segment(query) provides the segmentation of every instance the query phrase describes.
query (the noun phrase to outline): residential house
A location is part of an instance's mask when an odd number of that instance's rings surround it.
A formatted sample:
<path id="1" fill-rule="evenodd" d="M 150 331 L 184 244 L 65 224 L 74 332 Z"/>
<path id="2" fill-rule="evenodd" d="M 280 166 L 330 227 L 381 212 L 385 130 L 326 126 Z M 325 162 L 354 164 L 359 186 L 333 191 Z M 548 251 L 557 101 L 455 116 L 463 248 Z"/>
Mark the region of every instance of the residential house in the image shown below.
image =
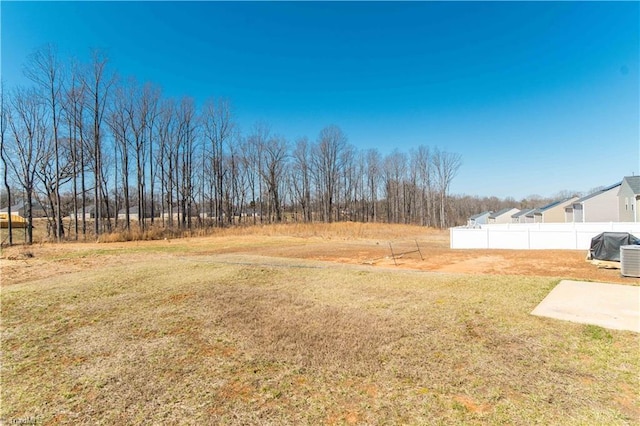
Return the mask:
<path id="1" fill-rule="evenodd" d="M 34 198 L 32 201 L 32 217 L 37 218 L 46 217 L 47 215 L 45 206 L 38 201 Z M 18 215 L 26 218 L 26 203 L 22 202 L 19 202 L 12 206 L 11 207 L 11 215 Z M 8 213 L 8 207 L 3 207 L 5 208 L 0 209 L 0 213 Z"/>
<path id="2" fill-rule="evenodd" d="M 640 207 L 640 176 L 628 176 L 623 178 L 617 195 L 619 202 L 619 221 L 624 222 L 640 222 L 640 214 L 637 212 Z"/>
<path id="3" fill-rule="evenodd" d="M 536 221 L 535 218 L 535 213 L 540 209 L 536 208 L 531 210 L 524 215 L 524 223 L 533 223 Z"/>
<path id="4" fill-rule="evenodd" d="M 85 205 L 84 219 L 87 220 L 91 220 L 95 218 L 95 210 L 94 205 L 87 205 L 86 207 Z M 80 203 L 79 202 L 77 208 L 78 210 L 77 217 L 79 221 L 82 220 L 82 207 Z M 68 215 L 64 218 L 69 219 L 75 219 L 75 214 L 72 208 Z"/>
<path id="5" fill-rule="evenodd" d="M 527 221 L 527 215 L 534 212 L 535 209 L 527 209 L 525 208 L 516 213 L 512 214 L 511 219 L 512 219 L 512 223 L 526 223 Z M 533 216 L 531 216 L 531 221 L 533 221 Z"/>
<path id="6" fill-rule="evenodd" d="M 95 219 L 96 216 L 95 205 L 91 205 L 85 206 L 84 213 L 84 219 L 87 220 Z M 82 207 L 79 202 L 78 209 L 78 215 L 81 220 L 82 217 Z"/>
<path id="7" fill-rule="evenodd" d="M 11 206 L 11 214 L 14 215 L 24 216 L 25 214 L 25 207 L 24 203 L 20 202 L 16 204 Z M 5 207 L 0 209 L 0 213 L 7 213 L 9 209 L 8 207 Z"/>
<path id="8" fill-rule="evenodd" d="M 131 206 L 129 209 L 129 216 L 130 220 L 138 221 L 139 219 L 139 210 L 137 206 Z M 121 220 L 126 220 L 126 209 L 122 208 L 124 209 L 119 210 L 118 213 L 118 219 Z M 150 219 L 152 215 L 150 209 L 151 208 L 147 209 L 145 215 L 145 219 Z M 157 213 L 155 217 L 158 217 Z"/>
<path id="9" fill-rule="evenodd" d="M 512 215 L 520 211 L 519 209 L 515 208 L 506 208 L 496 212 L 492 213 L 488 218 L 488 224 L 497 223 L 510 223 L 512 220 Z"/>
<path id="10" fill-rule="evenodd" d="M 471 227 L 475 227 L 483 224 L 487 224 L 488 218 L 493 212 L 491 211 L 487 211 L 471 216 L 468 220 L 467 226 Z"/>
<path id="11" fill-rule="evenodd" d="M 619 219 L 618 193 L 622 182 L 617 183 L 609 186 L 580 198 L 565 207 L 565 222 L 617 222 Z"/>
<path id="12" fill-rule="evenodd" d="M 571 204 L 579 199 L 576 196 L 556 201 L 537 209 L 533 213 L 534 223 L 561 223 L 565 222 L 565 207 Z"/>
<path id="13" fill-rule="evenodd" d="M 171 216 L 173 221 L 178 221 L 181 216 L 181 214 L 177 211 L 175 210 L 171 213 L 167 212 L 169 211 L 163 213 L 161 216 L 162 220 L 163 219 L 168 221 Z"/>

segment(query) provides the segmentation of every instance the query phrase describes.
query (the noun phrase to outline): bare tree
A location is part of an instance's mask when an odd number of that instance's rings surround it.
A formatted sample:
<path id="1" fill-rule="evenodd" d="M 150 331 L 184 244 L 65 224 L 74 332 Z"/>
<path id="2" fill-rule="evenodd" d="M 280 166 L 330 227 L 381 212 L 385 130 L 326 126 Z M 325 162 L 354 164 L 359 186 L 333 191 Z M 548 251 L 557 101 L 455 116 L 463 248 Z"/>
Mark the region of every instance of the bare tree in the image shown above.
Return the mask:
<path id="1" fill-rule="evenodd" d="M 88 199 L 87 194 L 91 190 L 87 188 L 86 175 L 91 161 L 88 153 L 92 151 L 90 141 L 90 126 L 85 123 L 87 108 L 87 92 L 85 82 L 82 73 L 81 66 L 74 62 L 71 69 L 68 85 L 64 91 L 64 97 L 62 107 L 62 111 L 67 123 L 68 138 L 71 142 L 71 155 L 74 168 L 73 173 L 73 209 L 75 236 L 76 240 L 80 231 L 78 227 L 78 218 L 80 214 L 82 226 L 81 233 L 86 239 L 87 229 L 87 203 Z M 78 205 L 78 194 L 80 199 L 80 205 Z M 78 190 L 78 178 L 80 187 Z"/>
<path id="2" fill-rule="evenodd" d="M 303 137 L 298 140 L 293 155 L 292 174 L 293 172 L 292 184 L 295 194 L 295 198 L 300 205 L 302 212 L 303 222 L 312 222 L 311 197 L 311 147 L 307 138 Z"/>
<path id="3" fill-rule="evenodd" d="M 243 214 L 242 210 L 245 206 L 248 189 L 248 184 L 247 173 L 245 169 L 247 164 L 244 160 L 244 154 L 242 150 L 245 145 L 244 139 L 237 130 L 233 135 L 234 143 L 230 144 L 228 158 L 230 174 L 229 178 L 230 182 L 228 185 L 231 193 L 228 202 L 227 210 L 230 217 L 238 216 L 238 222 L 242 221 Z"/>
<path id="4" fill-rule="evenodd" d="M 175 111 L 176 110 L 175 103 L 171 98 L 161 103 L 157 124 L 159 147 L 157 154 L 157 162 L 160 167 L 161 216 L 163 226 L 165 226 L 165 216 L 169 227 L 173 227 L 174 205 L 173 191 L 174 187 L 174 175 L 173 170 L 175 166 L 174 161 L 174 151 L 176 151 L 175 145 L 177 141 L 175 134 L 175 124 L 176 120 Z"/>
<path id="5" fill-rule="evenodd" d="M 146 226 L 147 205 L 146 188 L 147 180 L 146 175 L 146 162 L 149 157 L 146 152 L 152 152 L 152 144 L 153 122 L 156 118 L 159 95 L 159 90 L 150 84 L 146 84 L 142 87 L 132 78 L 128 83 L 125 95 L 127 99 L 120 105 L 127 119 L 130 137 L 125 139 L 129 140 L 135 160 L 136 169 L 138 224 L 140 229 L 144 230 Z M 152 161 L 149 167 L 152 174 Z"/>
<path id="6" fill-rule="evenodd" d="M 319 135 L 316 145 L 314 145 L 313 154 L 314 173 L 321 198 L 322 212 L 322 217 L 325 222 L 331 222 L 333 219 L 334 201 L 336 196 L 336 191 L 339 180 L 340 165 L 339 161 L 343 152 L 347 147 L 347 137 L 338 126 L 332 125 L 322 129 Z"/>
<path id="7" fill-rule="evenodd" d="M 395 149 L 393 152 L 385 157 L 384 164 L 384 176 L 387 207 L 387 220 L 391 223 L 401 223 L 404 219 L 405 201 L 403 197 L 404 193 L 403 187 L 405 183 L 407 168 L 407 159 L 405 154 Z"/>
<path id="8" fill-rule="evenodd" d="M 433 171 L 430 151 L 428 147 L 421 145 L 416 150 L 411 152 L 411 159 L 412 169 L 415 169 L 416 180 L 420 193 L 420 199 L 418 203 L 419 208 L 420 224 L 424 226 L 432 226 L 433 194 Z"/>
<path id="9" fill-rule="evenodd" d="M 92 116 L 91 152 L 94 178 L 94 199 L 95 225 L 94 230 L 96 235 L 100 235 L 104 228 L 103 207 L 108 211 L 108 203 L 102 204 L 107 196 L 107 191 L 104 187 L 103 152 L 103 132 L 102 127 L 111 88 L 115 82 L 115 76 L 107 71 L 108 59 L 104 53 L 98 50 L 93 50 L 91 63 L 83 77 L 83 82 L 88 98 L 87 107 Z"/>
<path id="10" fill-rule="evenodd" d="M 13 229 L 11 204 L 12 200 L 11 188 L 9 184 L 8 175 L 7 151 L 8 147 L 5 143 L 5 138 L 7 126 L 7 115 L 8 113 L 5 101 L 4 86 L 0 81 L 0 159 L 3 165 L 3 180 L 7 196 L 7 218 L 8 224 L 7 228 L 8 232 L 8 245 L 13 245 Z"/>
<path id="11" fill-rule="evenodd" d="M 115 88 L 114 99 L 111 105 L 112 107 L 107 119 L 108 124 L 114 137 L 116 152 L 118 157 L 115 161 L 116 165 L 120 162 L 121 166 L 122 192 L 123 196 L 122 202 L 125 213 L 125 229 L 130 230 L 131 213 L 130 208 L 129 179 L 129 172 L 130 162 L 129 158 L 130 148 L 130 126 L 131 122 L 127 112 L 133 109 L 132 102 L 132 98 L 126 89 L 122 85 Z"/>
<path id="12" fill-rule="evenodd" d="M 63 83 L 62 76 L 62 67 L 58 60 L 56 48 L 52 45 L 46 45 L 29 56 L 24 71 L 25 75 L 37 85 L 42 90 L 42 94 L 47 103 L 51 117 L 53 136 L 54 150 L 53 161 L 55 165 L 55 182 L 53 186 L 55 189 L 55 207 L 53 220 L 55 224 L 55 237 L 59 242 L 63 236 L 64 230 L 62 222 L 59 186 L 60 188 L 60 153 L 59 128 L 61 95 Z"/>
<path id="13" fill-rule="evenodd" d="M 80 175 L 84 176 L 84 161 L 83 156 L 84 140 L 82 132 L 83 127 L 82 122 L 83 118 L 84 88 L 79 82 L 78 68 L 74 63 L 71 69 L 70 78 L 68 86 L 64 92 L 64 97 L 62 105 L 62 111 L 67 124 L 67 128 L 72 167 L 72 171 L 73 177 L 72 182 L 74 238 L 78 240 L 79 230 L 78 217 L 79 213 L 78 198 L 78 179 Z M 83 216 L 85 205 L 83 202 Z M 82 228 L 86 233 L 86 226 Z M 84 201 L 84 192 L 81 197 Z"/>
<path id="14" fill-rule="evenodd" d="M 178 186 L 178 190 L 176 198 L 180 206 L 181 224 L 183 228 L 191 229 L 192 225 L 192 217 L 194 178 L 193 173 L 196 124 L 195 107 L 193 99 L 185 97 L 182 100 L 179 107 L 176 112 L 176 138 L 177 142 L 174 161 L 176 165 L 175 169 L 175 181 Z"/>
<path id="15" fill-rule="evenodd" d="M 366 166 L 367 180 L 367 184 L 369 196 L 370 197 L 368 211 L 367 215 L 371 221 L 376 222 L 378 219 L 378 211 L 377 207 L 378 199 L 379 184 L 381 176 L 381 157 L 379 152 L 375 149 L 369 149 L 365 155 L 367 167 Z"/>
<path id="16" fill-rule="evenodd" d="M 146 101 L 147 119 L 147 128 L 148 134 L 147 138 L 149 147 L 149 174 L 150 178 L 149 183 L 149 192 L 151 223 L 153 226 L 156 214 L 155 203 L 155 186 L 156 174 L 154 156 L 154 148 L 157 142 L 154 138 L 157 132 L 156 123 L 160 113 L 159 107 L 161 99 L 161 89 L 150 83 L 146 83 L 144 89 L 144 97 Z"/>
<path id="17" fill-rule="evenodd" d="M 456 175 L 462 163 L 462 159 L 460 154 L 443 151 L 436 149 L 432 156 L 432 161 L 434 168 L 436 178 L 436 182 L 439 194 L 440 202 L 440 227 L 445 228 L 448 222 L 446 216 L 446 201 L 451 182 Z"/>
<path id="18" fill-rule="evenodd" d="M 36 175 L 37 168 L 45 154 L 46 150 L 47 127 L 45 106 L 40 100 L 40 96 L 32 89 L 17 89 L 13 94 L 11 100 L 11 109 L 7 119 L 14 140 L 8 155 L 15 160 L 9 162 L 25 194 L 27 227 L 26 234 L 26 244 L 33 244 L 33 200 L 35 195 Z"/>
<path id="19" fill-rule="evenodd" d="M 261 176 L 265 183 L 267 188 L 268 206 L 268 215 L 270 223 L 274 218 L 276 222 L 281 222 L 283 218 L 282 214 L 281 195 L 280 187 L 283 183 L 283 179 L 286 173 L 286 163 L 288 147 L 287 141 L 283 137 L 275 136 L 269 139 L 263 148 L 264 160 L 262 163 L 263 167 L 260 171 Z"/>
<path id="20" fill-rule="evenodd" d="M 231 108 L 229 103 L 226 99 L 221 99 L 216 102 L 214 99 L 209 99 L 203 107 L 202 114 L 202 121 L 203 135 L 209 146 L 210 152 L 210 157 L 214 180 L 214 193 L 210 195 L 214 202 L 215 211 L 213 213 L 216 218 L 216 222 L 218 226 L 223 226 L 223 218 L 224 202 L 223 198 L 225 190 L 224 185 L 227 173 L 225 155 L 232 137 L 233 125 L 231 114 Z"/>
<path id="21" fill-rule="evenodd" d="M 246 153 L 245 157 L 246 161 L 248 177 L 252 200 L 254 223 L 256 223 L 256 217 L 255 212 L 257 201 L 258 203 L 260 222 L 262 222 L 264 217 L 263 206 L 263 180 L 260 172 L 263 168 L 263 156 L 264 148 L 270 136 L 270 129 L 269 125 L 263 122 L 258 122 L 254 124 L 251 134 L 248 136 L 246 146 Z M 257 184 L 257 192 L 256 189 L 256 182 Z"/>
<path id="22" fill-rule="evenodd" d="M 43 209 L 48 221 L 47 236 L 54 238 L 59 241 L 59 231 L 61 214 L 65 213 L 58 202 L 60 195 L 60 187 L 72 180 L 73 176 L 73 166 L 71 156 L 71 140 L 62 137 L 59 141 L 59 145 L 56 150 L 53 144 L 46 143 L 42 157 L 36 164 L 36 176 L 43 185 L 44 193 L 38 200 L 41 206 L 45 206 L 45 200 L 48 204 L 48 209 Z M 57 160 L 53 159 L 58 156 Z"/>
<path id="23" fill-rule="evenodd" d="M 338 165 L 339 175 L 336 190 L 336 220 L 352 220 L 353 208 L 354 190 L 356 186 L 354 174 L 354 148 L 347 144 L 341 152 L 338 159 Z"/>

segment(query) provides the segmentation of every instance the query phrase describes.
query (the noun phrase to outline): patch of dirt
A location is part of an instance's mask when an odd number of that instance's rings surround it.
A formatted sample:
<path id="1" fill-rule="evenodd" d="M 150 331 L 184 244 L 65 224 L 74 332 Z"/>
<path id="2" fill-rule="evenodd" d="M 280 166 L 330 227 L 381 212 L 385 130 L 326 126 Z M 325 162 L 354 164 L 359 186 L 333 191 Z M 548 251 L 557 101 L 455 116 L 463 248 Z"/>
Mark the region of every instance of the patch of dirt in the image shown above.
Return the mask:
<path id="1" fill-rule="evenodd" d="M 481 404 L 477 403 L 467 396 L 463 395 L 458 395 L 453 398 L 456 403 L 463 405 L 467 411 L 474 413 L 484 413 L 490 411 L 492 407 L 488 404 Z"/>
<path id="2" fill-rule="evenodd" d="M 621 276 L 619 270 L 605 269 L 599 268 L 586 261 L 586 252 L 571 250 L 482 250 L 478 249 L 460 250 L 449 249 L 448 235 L 439 234 L 432 238 L 414 240 L 399 240 L 391 242 L 373 240 L 347 241 L 324 241 L 293 247 L 280 247 L 264 250 L 261 254 L 270 256 L 329 261 L 350 264 L 370 265 L 374 267 L 385 267 L 451 273 L 540 276 L 559 277 L 557 278 L 610 282 L 640 285 L 640 280 Z"/>
<path id="3" fill-rule="evenodd" d="M 104 266 L 140 260 L 153 256 L 166 257 L 169 262 L 174 256 L 215 255 L 224 253 L 324 261 L 346 264 L 425 271 L 469 274 L 544 276 L 568 279 L 598 281 L 640 285 L 638 278 L 621 277 L 619 270 L 599 268 L 586 261 L 586 251 L 556 250 L 453 250 L 449 248 L 449 231 L 436 231 L 418 227 L 412 227 L 416 239 L 410 236 L 410 229 L 392 240 L 384 239 L 388 234 L 388 225 L 380 225 L 382 239 L 322 236 L 252 235 L 202 237 L 168 241 L 141 241 L 121 243 L 74 243 L 33 245 L 28 248 L 29 255 L 24 255 L 26 248 L 18 246 L 4 249 L 0 260 L 2 285 L 7 285 Z M 176 249 L 176 244 L 185 250 Z"/>
<path id="4" fill-rule="evenodd" d="M 613 400 L 618 404 L 622 411 L 626 414 L 631 418 L 640 419 L 640 409 L 637 405 L 637 390 L 633 390 L 626 384 L 622 383 L 620 386 L 620 391 L 618 395 Z"/>

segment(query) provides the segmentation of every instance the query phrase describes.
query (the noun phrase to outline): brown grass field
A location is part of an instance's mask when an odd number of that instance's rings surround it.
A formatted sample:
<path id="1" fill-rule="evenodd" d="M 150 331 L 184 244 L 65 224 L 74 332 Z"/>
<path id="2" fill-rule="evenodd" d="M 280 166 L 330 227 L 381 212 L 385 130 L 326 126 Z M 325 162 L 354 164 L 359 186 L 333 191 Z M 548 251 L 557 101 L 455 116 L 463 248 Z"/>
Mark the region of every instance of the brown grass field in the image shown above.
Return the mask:
<path id="1" fill-rule="evenodd" d="M 314 424 L 624 425 L 640 423 L 640 338 L 639 334 L 531 316 L 530 312 L 561 279 L 580 279 L 638 285 L 638 279 L 622 278 L 617 270 L 598 269 L 585 261 L 584 252 L 560 251 L 450 250 L 447 232 L 409 226 L 351 224 L 270 226 L 221 230 L 211 236 L 156 241 L 43 244 L 2 249 L 0 424 Z"/>

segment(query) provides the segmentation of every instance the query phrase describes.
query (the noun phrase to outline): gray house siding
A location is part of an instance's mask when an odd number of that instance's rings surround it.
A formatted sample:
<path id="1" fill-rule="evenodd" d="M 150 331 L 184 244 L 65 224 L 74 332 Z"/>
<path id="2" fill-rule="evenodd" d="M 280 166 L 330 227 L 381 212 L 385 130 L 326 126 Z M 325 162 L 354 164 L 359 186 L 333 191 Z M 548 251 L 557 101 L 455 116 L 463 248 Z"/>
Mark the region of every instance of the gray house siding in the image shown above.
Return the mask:
<path id="1" fill-rule="evenodd" d="M 640 222 L 640 214 L 637 212 L 640 207 L 640 176 L 629 176 L 624 178 L 620 187 L 618 194 L 618 198 L 619 220 L 622 222 Z"/>

